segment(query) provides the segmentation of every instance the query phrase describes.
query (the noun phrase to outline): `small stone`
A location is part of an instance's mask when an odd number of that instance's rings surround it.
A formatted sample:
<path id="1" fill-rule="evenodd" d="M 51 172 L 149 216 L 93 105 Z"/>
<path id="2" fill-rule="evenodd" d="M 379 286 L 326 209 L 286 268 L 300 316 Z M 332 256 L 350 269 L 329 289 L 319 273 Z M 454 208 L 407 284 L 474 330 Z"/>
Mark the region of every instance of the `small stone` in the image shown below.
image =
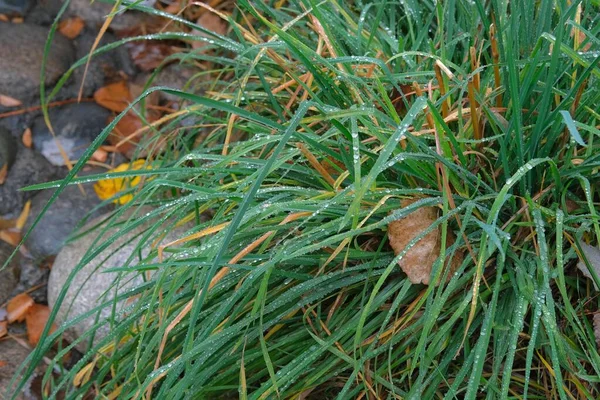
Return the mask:
<path id="1" fill-rule="evenodd" d="M 164 86 L 179 90 L 184 90 L 193 92 L 194 82 L 190 82 L 193 76 L 197 72 L 193 69 L 179 64 L 170 64 L 159 72 L 152 83 L 152 86 Z M 168 101 L 178 102 L 182 100 L 182 98 L 172 94 L 161 92 L 159 96 Z"/>
<path id="2" fill-rule="evenodd" d="M 89 0 L 71 0 L 69 7 L 69 15 L 76 15 L 83 19 L 91 28 L 96 29 L 104 23 L 106 16 L 110 14 L 113 7 L 113 5 L 97 1 L 92 2 Z M 111 22 L 110 27 L 113 29 L 126 29 L 140 24 L 145 14 L 131 10 L 129 11 L 121 11 L 116 14 Z"/>
<path id="3" fill-rule="evenodd" d="M 136 70 L 129 56 L 127 49 L 123 46 L 120 46 L 107 52 L 93 56 L 89 64 L 87 73 L 83 81 L 85 69 L 83 65 L 74 70 L 73 80 L 68 86 L 71 93 L 67 93 L 65 97 L 76 97 L 83 82 L 83 96 L 87 97 L 91 97 L 95 91 L 107 83 L 122 79 L 121 71 L 130 76 L 135 75 Z M 88 56 L 97 37 L 97 29 L 84 28 L 80 34 L 73 42 L 76 49 L 75 54 L 77 60 Z M 118 40 L 112 33 L 106 31 L 96 48 L 100 48 Z"/>
<path id="4" fill-rule="evenodd" d="M 50 181 L 59 177 L 57 168 L 51 164 L 40 154 L 30 149 L 25 148 L 23 145 L 19 145 L 15 162 L 9 172 L 3 185 L 0 185 L 0 215 L 7 215 L 5 214 L 17 215 L 21 212 L 25 201 L 29 200 L 36 193 L 32 191 L 22 191 L 19 189 L 32 185 Z"/>
<path id="5" fill-rule="evenodd" d="M 51 25 L 58 14 L 63 4 L 63 0 L 37 0 L 31 10 L 26 14 L 25 18 L 25 22 L 35 25 L 47 26 Z"/>
<path id="6" fill-rule="evenodd" d="M 13 340 L 0 340 L 0 361 L 3 365 L 0 369 L 0 394 L 3 399 L 5 395 L 10 394 L 5 398 L 10 399 L 16 388 L 10 386 L 11 381 L 16 372 L 32 350 Z M 37 394 L 38 389 L 34 389 L 36 378 L 40 376 L 41 371 L 38 368 L 27 382 L 21 392 L 15 398 L 18 400 L 36 400 L 39 398 Z"/>
<path id="7" fill-rule="evenodd" d="M 76 160 L 81 157 L 88 147 L 104 129 L 111 114 L 110 112 L 94 103 L 80 103 L 52 109 L 50 113 L 50 120 L 56 136 L 56 140 L 48 129 L 42 116 L 35 119 L 32 128 L 34 148 L 42 154 L 54 165 L 61 166 L 66 164 L 58 145 L 58 141 L 70 160 Z"/>
<path id="8" fill-rule="evenodd" d="M 26 241 L 26 247 L 35 258 L 42 258 L 57 254 L 73 231 L 85 217 L 95 218 L 107 210 L 93 209 L 102 202 L 94 192 L 92 184 L 84 184 L 85 195 L 77 185 L 67 186 L 46 212 L 29 236 Z M 54 189 L 41 191 L 32 198 L 30 214 L 24 230 L 28 230 L 54 193 Z"/>
<path id="9" fill-rule="evenodd" d="M 84 313 L 91 311 L 101 303 L 111 299 L 115 292 L 113 284 L 119 274 L 114 272 L 103 272 L 108 269 L 125 266 L 130 257 L 137 259 L 136 247 L 140 241 L 142 233 L 146 233 L 151 224 L 144 224 L 129 232 L 121 234 L 118 226 L 114 226 L 116 222 L 111 222 L 111 226 L 98 242 L 95 241 L 104 228 L 103 226 L 67 244 L 60 252 L 55 260 L 48 283 L 48 302 L 51 308 L 55 306 L 58 297 L 67 280 L 89 250 L 93 249 L 113 235 L 118 234 L 118 238 L 92 260 L 78 271 L 73 278 L 57 314 L 56 324 L 59 325 Z M 65 332 L 65 337 L 70 340 L 83 336 L 94 324 L 96 314 L 69 327 Z M 143 279 L 138 272 L 121 275 L 120 287 L 121 291 L 141 283 Z M 171 230 L 160 243 L 165 244 L 183 236 L 184 228 Z M 86 232 L 107 218 L 108 214 L 99 217 L 89 222 L 80 231 Z M 108 333 L 108 327 L 104 324 L 95 334 L 96 343 Z M 100 320 L 110 317 L 111 313 L 111 306 L 102 310 Z M 88 341 L 82 341 L 76 346 L 78 350 L 85 352 Z M 142 256 L 147 256 L 149 243 L 145 242 Z M 136 215 L 144 215 L 149 209 L 138 211 Z M 116 309 L 123 309 L 124 304 L 120 303 Z M 127 219 L 130 213 L 126 213 L 122 221 Z"/>
<path id="10" fill-rule="evenodd" d="M 14 163 L 17 149 L 17 143 L 15 139 L 8 130 L 0 126 L 0 169 L 6 165 L 8 171 Z"/>
<path id="11" fill-rule="evenodd" d="M 10 15 L 18 15 L 23 16 L 27 12 L 31 5 L 31 0 L 0 0 L 0 13 Z"/>
<path id="12" fill-rule="evenodd" d="M 16 287 L 19 281 L 19 260 L 18 253 L 11 261 L 7 268 L 0 270 L 0 306 L 10 299 L 14 288 Z M 0 269 L 15 250 L 13 247 L 7 243 L 0 241 Z"/>
<path id="13" fill-rule="evenodd" d="M 0 93 L 17 99 L 23 102 L 27 102 L 34 98 L 39 97 L 40 75 L 45 45 L 49 29 L 26 23 L 17 24 L 0 22 Z M 50 85 L 56 82 L 61 75 L 67 70 L 74 61 L 72 44 L 59 33 L 55 35 L 46 60 L 45 84 Z"/>

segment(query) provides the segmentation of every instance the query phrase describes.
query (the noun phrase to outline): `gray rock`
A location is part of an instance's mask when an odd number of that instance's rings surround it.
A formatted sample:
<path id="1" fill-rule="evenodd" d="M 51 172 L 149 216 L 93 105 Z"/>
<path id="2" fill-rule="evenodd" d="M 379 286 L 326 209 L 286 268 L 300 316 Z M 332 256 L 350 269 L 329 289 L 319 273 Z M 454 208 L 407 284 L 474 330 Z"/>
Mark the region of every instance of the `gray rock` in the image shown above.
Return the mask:
<path id="1" fill-rule="evenodd" d="M 65 298 L 59 309 L 56 322 L 60 324 L 77 316 L 90 311 L 103 302 L 113 298 L 115 290 L 114 283 L 119 274 L 114 272 L 102 272 L 107 269 L 124 266 L 129 258 L 134 252 L 141 239 L 141 234 L 146 232 L 150 224 L 145 224 L 132 231 L 121 235 L 89 263 L 85 265 L 76 274 L 69 287 Z M 48 283 L 48 302 L 50 307 L 54 307 L 61 290 L 71 273 L 89 250 L 95 248 L 113 235 L 119 233 L 119 227 L 112 227 L 96 242 L 100 229 L 80 237 L 64 247 L 55 259 Z M 66 338 L 71 340 L 83 336 L 94 325 L 95 315 L 68 328 L 65 332 Z M 135 272 L 122 274 L 119 288 L 121 292 L 141 282 L 141 276 Z M 167 243 L 183 236 L 183 229 L 176 229 L 168 233 L 161 243 Z M 81 232 L 85 232 L 106 219 L 108 215 L 104 215 L 89 222 L 82 228 Z M 96 331 L 95 341 L 107 335 L 108 328 L 104 326 Z M 111 315 L 111 307 L 106 307 L 101 313 L 100 320 L 107 318 Z M 78 350 L 85 352 L 87 343 L 83 341 L 77 345 Z M 147 242 L 143 247 L 142 255 L 146 257 L 149 245 Z M 139 211 L 136 215 L 144 215 L 148 209 Z M 123 309 L 124 304 L 120 303 L 117 309 Z M 115 226 L 113 221 L 110 226 Z"/>
<path id="2" fill-rule="evenodd" d="M 18 258 L 19 260 L 18 253 L 11 261 L 7 268 L 0 270 L 0 306 L 10 299 L 14 288 L 16 287 L 19 281 L 19 271 L 20 273 Z M 0 240 L 0 268 L 3 266 L 13 252 L 14 248 L 8 244 Z"/>
<path id="3" fill-rule="evenodd" d="M 4 366 L 0 368 L 0 398 L 4 399 L 6 394 L 7 399 L 11 398 L 15 388 L 9 385 L 14 375 L 29 354 L 31 350 L 25 347 L 13 340 L 0 340 L 0 360 L 4 362 Z M 34 374 L 28 381 L 21 392 L 15 398 L 19 400 L 35 400 L 39 398 L 32 388 L 34 379 L 41 373 L 37 369 Z"/>
<path id="4" fill-rule="evenodd" d="M 190 80 L 197 71 L 184 65 L 176 64 L 170 64 L 160 71 L 152 82 L 152 86 L 166 86 L 170 88 L 181 90 L 185 88 L 189 91 L 194 92 L 193 87 L 194 81 L 190 82 Z M 160 95 L 164 100 L 178 102 L 183 100 L 179 97 L 174 95 L 161 92 Z"/>
<path id="5" fill-rule="evenodd" d="M 91 184 L 82 185 L 86 193 L 85 196 L 78 186 L 68 186 L 53 203 L 26 240 L 26 247 L 34 257 L 41 258 L 57 254 L 73 231 L 85 217 L 95 218 L 107 210 L 91 211 L 102 202 L 94 192 Z M 28 229 L 39 215 L 53 194 L 55 190 L 44 190 L 32 197 L 30 215 L 24 229 Z"/>
<path id="6" fill-rule="evenodd" d="M 56 136 L 56 141 L 46 126 L 42 116 L 35 119 L 32 128 L 32 132 L 34 148 L 42 154 L 53 164 L 59 166 L 65 165 L 65 161 L 60 151 L 57 140 L 71 160 L 76 160 L 81 157 L 87 148 L 107 124 L 107 120 L 111 114 L 110 111 L 94 103 L 82 103 L 68 105 L 60 108 L 55 108 L 50 111 L 50 120 Z"/>
<path id="7" fill-rule="evenodd" d="M 63 0 L 37 0 L 35 4 L 31 10 L 26 14 L 25 18 L 25 22 L 30 23 L 36 25 L 46 26 L 50 26 L 55 18 L 58 14 L 63 4 Z"/>
<path id="8" fill-rule="evenodd" d="M 70 84 L 71 92 L 66 97 L 74 97 L 78 94 L 82 80 L 84 83 L 83 88 L 83 96 L 90 97 L 98 89 L 108 82 L 122 79 L 121 71 L 127 75 L 132 76 L 136 74 L 136 70 L 129 56 L 127 49 L 123 45 L 104 53 L 94 55 L 90 61 L 87 73 L 85 77 L 85 82 L 83 79 L 85 68 L 82 66 L 77 68 L 74 72 L 74 81 Z M 97 37 L 97 30 L 89 29 L 85 28 L 82 32 L 73 42 L 76 49 L 75 55 L 77 60 L 87 57 Z M 103 36 L 97 48 L 100 48 L 104 46 L 117 41 L 117 38 L 108 31 Z"/>
<path id="9" fill-rule="evenodd" d="M 24 187 L 52 180 L 58 178 L 58 170 L 52 165 L 40 154 L 21 145 L 18 150 L 15 162 L 13 166 L 8 173 L 5 183 L 0 186 L 0 215 L 4 215 L 8 214 L 17 215 L 21 212 L 24 202 L 31 198 L 35 193 L 30 191 L 25 192 L 19 190 Z"/>
<path id="10" fill-rule="evenodd" d="M 40 74 L 45 44 L 48 33 L 47 28 L 25 23 L 17 24 L 0 22 L 0 93 L 17 99 L 23 102 L 27 102 L 39 95 Z M 69 40 L 57 33 L 54 37 L 46 62 L 45 84 L 50 85 L 56 82 L 59 77 L 65 72 L 74 61 L 73 48 Z"/>
<path id="11" fill-rule="evenodd" d="M 96 1 L 92 2 L 89 0 L 71 0 L 69 7 L 69 13 L 72 15 L 76 15 L 86 21 L 87 25 L 96 28 L 103 24 L 107 15 L 111 12 L 113 5 Z M 111 23 L 110 27 L 117 30 L 130 28 L 139 24 L 144 16 L 144 14 L 134 11 L 121 11 L 116 15 Z"/>
<path id="12" fill-rule="evenodd" d="M 32 1 L 28 0 L 0 0 L 0 13 L 4 14 L 13 15 L 24 15 L 31 6 Z"/>
<path id="13" fill-rule="evenodd" d="M 14 162 L 16 155 L 17 147 L 16 140 L 8 130 L 0 126 L 0 170 L 6 165 L 9 170 Z"/>
<path id="14" fill-rule="evenodd" d="M 47 304 L 47 291 L 45 285 L 47 283 L 50 270 L 51 262 L 53 260 L 45 260 L 44 262 L 40 263 L 28 257 L 21 257 L 20 263 L 19 278 L 18 284 L 13 288 L 11 298 L 26 291 L 34 300 L 37 304 Z M 34 290 L 31 289 L 35 287 L 39 287 Z"/>

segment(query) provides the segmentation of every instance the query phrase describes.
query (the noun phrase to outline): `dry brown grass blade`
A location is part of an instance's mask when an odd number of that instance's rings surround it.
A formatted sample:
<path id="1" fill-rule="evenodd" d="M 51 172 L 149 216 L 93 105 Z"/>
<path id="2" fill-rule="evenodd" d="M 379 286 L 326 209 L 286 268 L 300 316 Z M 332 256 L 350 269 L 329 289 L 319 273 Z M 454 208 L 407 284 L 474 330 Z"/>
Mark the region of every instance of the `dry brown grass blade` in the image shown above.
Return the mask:
<path id="1" fill-rule="evenodd" d="M 114 14 L 118 9 L 121 3 L 121 0 L 117 0 L 114 5 L 109 15 L 104 22 L 90 50 L 85 66 L 81 84 L 78 95 L 78 101 L 81 101 L 83 94 L 83 89 L 84 85 L 87 75 L 92 56 L 92 55 L 98 46 L 102 38 L 106 32 L 109 26 L 114 18 Z"/>
<path id="2" fill-rule="evenodd" d="M 321 175 L 332 187 L 335 186 L 335 180 L 327 171 L 323 166 L 304 144 L 300 143 L 295 144 L 297 147 L 307 159 L 309 162 Z"/>

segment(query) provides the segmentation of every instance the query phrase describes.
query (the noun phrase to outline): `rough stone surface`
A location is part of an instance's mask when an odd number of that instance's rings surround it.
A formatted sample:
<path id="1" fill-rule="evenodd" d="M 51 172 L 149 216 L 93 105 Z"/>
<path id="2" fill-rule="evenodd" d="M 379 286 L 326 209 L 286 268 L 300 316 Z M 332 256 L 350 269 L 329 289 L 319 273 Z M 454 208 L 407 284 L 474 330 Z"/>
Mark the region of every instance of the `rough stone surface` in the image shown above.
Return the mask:
<path id="1" fill-rule="evenodd" d="M 19 267 L 18 256 L 16 256 L 4 270 L 0 270 L 0 305 L 4 304 L 8 300 L 9 300 L 14 289 L 19 281 Z M 14 248 L 8 244 L 0 240 L 0 267 L 3 265 L 13 252 Z"/>
<path id="2" fill-rule="evenodd" d="M 17 99 L 23 102 L 27 102 L 39 95 L 40 74 L 45 44 L 48 32 L 47 28 L 25 23 L 17 24 L 0 22 L 0 93 Z M 54 83 L 69 67 L 73 62 L 73 48 L 69 40 L 57 33 L 54 38 L 46 63 L 45 85 L 49 85 Z"/>
<path id="3" fill-rule="evenodd" d="M 66 163 L 57 144 L 57 140 L 71 160 L 76 160 L 81 157 L 88 147 L 106 125 L 110 115 L 110 111 L 94 103 L 81 103 L 64 106 L 60 108 L 55 108 L 50 111 L 50 120 L 56 136 L 55 140 L 41 116 L 35 119 L 32 127 L 32 131 L 34 148 L 46 157 L 54 165 L 61 166 Z"/>
<path id="4" fill-rule="evenodd" d="M 63 0 L 37 0 L 31 10 L 27 13 L 25 17 L 25 21 L 32 24 L 44 26 L 50 26 L 55 18 L 58 14 L 63 4 Z M 14 0 L 19 1 L 21 0 Z"/>
<path id="5" fill-rule="evenodd" d="M 183 65 L 175 64 L 171 64 L 160 71 L 152 83 L 153 86 L 166 86 L 174 89 L 183 90 L 193 76 L 195 72 L 194 70 Z M 168 101 L 172 101 L 177 102 L 183 100 L 179 97 L 174 95 L 160 92 L 161 97 Z M 191 82 L 192 87 L 189 89 L 193 89 L 193 82 Z"/>
<path id="6" fill-rule="evenodd" d="M 5 183 L 0 186 L 0 215 L 12 214 L 12 215 L 20 213 L 25 201 L 31 198 L 36 193 L 30 191 L 24 192 L 19 190 L 20 188 L 52 180 L 58 178 L 58 170 L 52 165 L 40 154 L 21 145 L 18 150 L 15 162 L 8 173 Z"/>
<path id="7" fill-rule="evenodd" d="M 77 272 L 70 285 L 65 298 L 59 309 L 56 322 L 60 324 L 77 316 L 92 310 L 102 302 L 110 300 L 114 294 L 114 281 L 118 277 L 117 273 L 104 273 L 106 269 L 124 266 L 141 239 L 140 235 L 147 230 L 149 226 L 145 224 L 130 232 L 121 235 L 89 263 Z M 98 230 L 81 237 L 65 246 L 56 258 L 50 276 L 48 284 L 48 302 L 50 307 L 54 307 L 61 290 L 71 273 L 77 266 L 88 250 L 98 246 L 95 242 L 100 231 Z M 71 340 L 83 336 L 94 324 L 95 315 L 68 328 L 65 334 L 66 338 Z M 136 273 L 121 275 L 120 288 L 130 286 L 140 282 L 141 277 Z M 183 230 L 173 230 L 160 242 L 164 244 L 183 236 Z M 105 219 L 107 214 L 87 223 L 80 231 L 85 232 Z M 101 243 L 119 232 L 119 227 L 112 227 L 102 236 Z M 99 328 L 96 333 L 95 340 L 99 340 L 105 336 L 108 329 Z M 108 307 L 101 311 L 101 319 L 109 317 L 112 309 Z M 86 343 L 78 343 L 77 349 L 85 353 Z M 140 210 L 137 215 L 142 215 L 149 210 Z M 103 296 L 110 288 L 110 295 Z M 146 244 L 143 248 L 148 248 L 150 244 Z M 124 304 L 119 304 L 121 310 Z"/>
<path id="8" fill-rule="evenodd" d="M 102 210 L 92 210 L 102 202 L 95 194 L 91 184 L 82 185 L 87 194 L 83 194 L 78 186 L 68 186 L 59 196 L 47 211 L 31 233 L 26 242 L 26 247 L 34 257 L 40 258 L 58 254 L 68 237 L 83 219 L 91 212 L 90 218 L 94 218 L 102 214 Z M 30 215 L 24 229 L 28 230 L 54 193 L 54 190 L 44 190 L 35 195 L 32 199 Z"/>
<path id="9" fill-rule="evenodd" d="M 31 6 L 32 0 L 0 0 L 0 13 L 4 14 L 13 15 L 24 15 Z"/>
<path id="10" fill-rule="evenodd" d="M 27 257 L 21 257 L 20 264 L 20 278 L 17 285 L 14 285 L 11 298 L 28 290 L 28 293 L 34 300 L 37 304 L 47 304 L 47 291 L 45 285 L 48 279 L 51 263 L 52 260 L 45 260 L 41 263 Z M 35 287 L 38 287 L 34 290 L 30 290 Z"/>
<path id="11" fill-rule="evenodd" d="M 121 71 L 130 76 L 135 75 L 136 70 L 125 47 L 120 46 L 105 53 L 94 55 L 90 62 L 85 80 L 83 78 L 85 69 L 84 66 L 78 67 L 74 72 L 74 80 L 69 84 L 66 97 L 73 97 L 77 95 L 83 80 L 83 96 L 88 97 L 92 96 L 94 92 L 108 82 L 123 79 L 119 72 Z M 77 60 L 87 57 L 96 39 L 98 31 L 95 29 L 86 28 L 82 32 L 74 41 L 76 51 L 75 55 Z M 103 36 L 97 48 L 100 48 L 118 40 L 113 34 L 107 31 Z"/>
<path id="12" fill-rule="evenodd" d="M 6 394 L 11 394 L 5 398 L 10 398 L 14 392 L 14 388 L 9 385 L 15 373 L 29 354 L 31 350 L 18 343 L 13 340 L 6 339 L 0 341 L 0 360 L 5 364 L 0 369 L 0 398 L 4 399 Z M 40 398 L 38 394 L 39 390 L 33 388 L 37 379 L 40 375 L 39 368 L 25 385 L 22 391 L 15 398 L 19 400 L 36 400 Z"/>
<path id="13" fill-rule="evenodd" d="M 13 165 L 15 158 L 17 149 L 16 140 L 8 130 L 0 126 L 0 168 L 7 165 L 8 170 Z"/>
<path id="14" fill-rule="evenodd" d="M 103 24 L 107 15 L 111 12 L 113 5 L 96 1 L 92 2 L 89 0 L 71 0 L 69 7 L 69 13 L 81 17 L 91 28 L 97 28 Z M 141 13 L 134 11 L 128 11 L 126 12 L 120 12 L 116 15 L 111 23 L 110 27 L 117 30 L 129 28 L 138 24 L 143 16 Z"/>

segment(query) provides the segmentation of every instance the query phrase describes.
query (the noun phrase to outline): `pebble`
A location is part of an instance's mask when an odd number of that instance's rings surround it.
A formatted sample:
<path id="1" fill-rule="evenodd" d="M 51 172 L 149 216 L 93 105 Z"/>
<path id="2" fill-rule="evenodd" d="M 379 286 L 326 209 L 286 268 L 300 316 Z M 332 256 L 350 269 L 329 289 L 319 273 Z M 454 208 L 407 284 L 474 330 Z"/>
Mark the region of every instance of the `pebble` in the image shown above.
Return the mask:
<path id="1" fill-rule="evenodd" d="M 25 103 L 39 96 L 40 74 L 45 45 L 48 33 L 47 28 L 25 23 L 12 23 L 0 22 L 0 93 L 12 97 Z M 69 40 L 57 33 L 54 37 L 46 62 L 45 84 L 50 85 L 56 82 L 59 77 L 67 70 L 74 61 L 74 49 Z"/>
<path id="2" fill-rule="evenodd" d="M 78 185 L 67 186 L 43 216 L 26 241 L 26 247 L 35 258 L 42 258 L 58 254 L 66 241 L 74 230 L 86 216 L 93 218 L 98 216 L 107 210 L 93 209 L 102 202 L 95 193 L 91 184 L 84 184 L 84 195 Z M 30 214 L 24 229 L 28 230 L 54 193 L 53 189 L 38 192 L 32 199 Z"/>
<path id="3" fill-rule="evenodd" d="M 56 136 L 56 140 L 51 134 L 42 116 L 35 119 L 32 127 L 33 143 L 35 149 L 45 156 L 48 161 L 54 165 L 59 166 L 66 165 L 58 145 L 58 141 L 70 160 L 76 160 L 82 156 L 85 151 L 106 125 L 111 113 L 106 109 L 94 103 L 81 103 L 79 104 L 72 104 L 50 110 L 50 120 Z"/>
<path id="4" fill-rule="evenodd" d="M 19 281 L 19 274 L 20 270 L 19 265 L 19 255 L 17 254 L 11 261 L 7 268 L 0 270 L 0 306 L 10 299 L 14 288 L 16 287 Z M 7 243 L 0 241 L 0 268 L 2 267 L 14 251 L 13 247 Z"/>
<path id="5" fill-rule="evenodd" d="M 101 26 L 104 22 L 107 15 L 111 12 L 113 5 L 97 1 L 91 2 L 88 0 L 71 0 L 69 7 L 69 14 L 78 16 L 84 20 L 87 25 L 95 29 Z M 125 12 L 119 12 L 113 19 L 110 25 L 111 28 L 117 30 L 130 28 L 139 24 L 144 17 L 145 14 L 135 11 L 127 11 Z"/>
<path id="6" fill-rule="evenodd" d="M 21 211 L 25 202 L 31 198 L 36 193 L 32 191 L 21 191 L 20 189 L 24 187 L 49 181 L 59 178 L 59 170 L 47 161 L 44 156 L 19 144 L 14 164 L 9 171 L 4 184 L 0 185 L 0 215 L 9 215 L 17 216 Z"/>
<path id="7" fill-rule="evenodd" d="M 17 149 L 16 139 L 12 135 L 6 128 L 0 127 L 0 169 L 6 165 L 8 171 L 14 162 Z"/>
<path id="8" fill-rule="evenodd" d="M 0 13 L 10 15 L 19 15 L 21 16 L 25 14 L 31 6 L 32 0 L 0 0 Z"/>
<path id="9" fill-rule="evenodd" d="M 113 272 L 102 272 L 107 269 L 124 266 L 129 258 L 133 254 L 142 234 L 149 228 L 147 223 L 132 231 L 121 235 L 89 263 L 82 267 L 74 277 L 57 314 L 57 325 L 96 308 L 100 301 L 108 301 L 110 297 L 102 297 L 111 287 L 118 274 Z M 48 283 L 48 302 L 50 307 L 54 307 L 62 288 L 72 272 L 89 250 L 97 247 L 96 238 L 101 231 L 96 231 L 80 237 L 76 240 L 67 244 L 60 252 L 55 260 Z M 94 325 L 95 315 L 69 327 L 65 333 L 65 337 L 70 340 L 82 336 Z M 131 282 L 124 286 L 130 287 L 141 282 L 141 277 L 135 272 L 122 277 L 122 282 Z M 170 231 L 160 243 L 166 243 L 183 236 L 183 229 Z M 85 232 L 102 221 L 110 215 L 107 214 L 92 220 L 83 227 L 81 231 Z M 95 341 L 105 337 L 109 329 L 104 326 L 96 332 Z M 107 239 L 119 232 L 119 227 L 111 227 L 101 239 Z M 101 318 L 108 318 L 111 313 L 111 306 L 101 311 Z M 77 345 L 78 350 L 85 352 L 87 344 L 84 340 Z M 144 215 L 149 209 L 138 211 L 137 215 Z M 114 295 L 114 290 L 110 290 L 111 296 Z M 116 308 L 122 308 L 122 303 Z"/>
<path id="10" fill-rule="evenodd" d="M 29 354 L 31 350 L 18 343 L 13 340 L 6 339 L 0 341 L 0 361 L 4 364 L 0 369 L 0 398 L 4 398 L 7 393 L 13 395 L 14 389 L 9 385 L 14 375 Z M 16 397 L 17 400 L 31 400 L 38 399 L 37 390 L 32 389 L 34 379 L 39 375 L 40 371 L 36 370 L 33 375 L 28 381 L 22 391 Z M 9 395 L 7 399 L 11 398 Z"/>

